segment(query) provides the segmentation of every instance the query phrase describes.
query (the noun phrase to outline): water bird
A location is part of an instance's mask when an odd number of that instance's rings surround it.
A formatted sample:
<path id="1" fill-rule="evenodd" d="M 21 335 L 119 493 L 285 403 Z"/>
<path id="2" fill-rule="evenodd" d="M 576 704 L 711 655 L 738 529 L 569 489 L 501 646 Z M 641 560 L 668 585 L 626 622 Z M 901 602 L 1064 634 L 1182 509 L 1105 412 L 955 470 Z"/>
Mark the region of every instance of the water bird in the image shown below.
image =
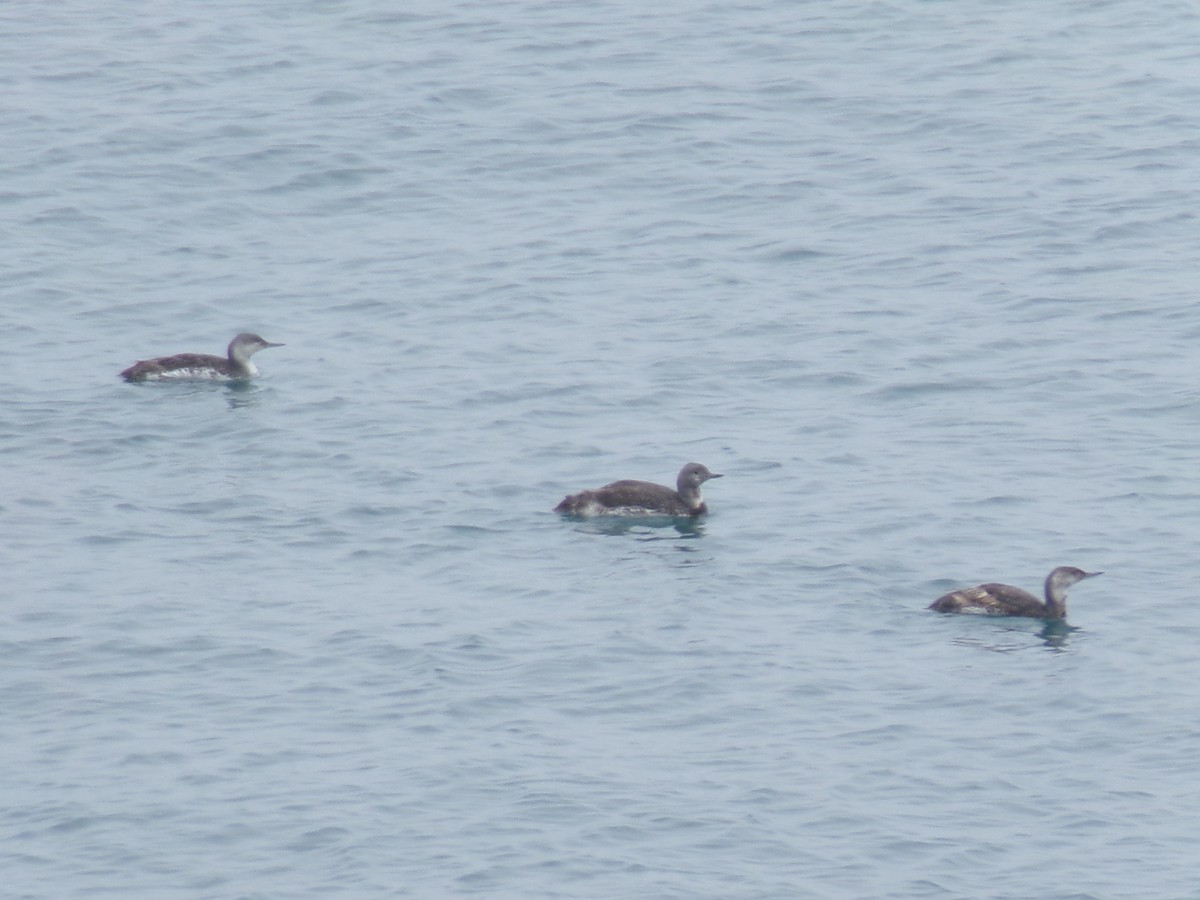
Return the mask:
<path id="1" fill-rule="evenodd" d="M 678 473 L 675 490 L 666 486 L 638 480 L 619 480 L 598 488 L 566 496 L 555 508 L 554 512 L 580 516 L 614 515 L 619 516 L 650 516 L 697 517 L 706 513 L 707 508 L 701 496 L 700 485 L 707 480 L 724 476 L 712 472 L 700 463 L 688 462 Z"/>
<path id="2" fill-rule="evenodd" d="M 1045 603 L 1026 591 L 1010 585 L 995 583 L 983 584 L 950 592 L 933 602 L 928 609 L 941 612 L 1026 617 L 1060 620 L 1066 617 L 1067 590 L 1079 581 L 1104 573 L 1100 572 L 1087 572 L 1071 566 L 1060 566 L 1049 572 L 1044 585 Z"/>
<path id="3" fill-rule="evenodd" d="M 228 345 L 226 358 L 205 354 L 185 353 L 139 361 L 121 372 L 119 376 L 130 382 L 158 381 L 163 380 L 238 381 L 255 377 L 260 373 L 250 358 L 256 353 L 266 348 L 284 346 L 283 344 L 268 342 L 256 334 L 240 333 Z"/>

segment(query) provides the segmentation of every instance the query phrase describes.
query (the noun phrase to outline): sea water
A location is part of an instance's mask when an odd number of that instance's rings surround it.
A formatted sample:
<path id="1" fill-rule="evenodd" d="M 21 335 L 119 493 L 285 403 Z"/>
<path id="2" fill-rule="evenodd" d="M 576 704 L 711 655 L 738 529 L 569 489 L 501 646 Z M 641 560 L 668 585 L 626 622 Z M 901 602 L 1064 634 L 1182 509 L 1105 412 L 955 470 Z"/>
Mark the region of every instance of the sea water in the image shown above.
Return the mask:
<path id="1" fill-rule="evenodd" d="M 1196 896 L 1200 490 L 1197 486 L 1200 20 L 1191 4 L 918 2 L 576 3 L 14 3 L 1 9 L 0 448 L 0 895 L 8 897 L 422 897 L 1183 898 Z M 726 475 L 704 487 L 711 514 L 699 523 L 577 522 L 550 512 L 563 495 L 625 477 L 669 483 L 690 459 Z M 1037 592 L 1048 570 L 1063 564 L 1106 573 L 1075 588 L 1067 624 L 936 615 L 926 605 L 953 587 L 1000 580 Z M 264 376 L 249 385 L 125 385 L 115 374 L 137 359 L 183 351 L 218 353 L 242 329 L 286 345 L 255 357 Z"/>

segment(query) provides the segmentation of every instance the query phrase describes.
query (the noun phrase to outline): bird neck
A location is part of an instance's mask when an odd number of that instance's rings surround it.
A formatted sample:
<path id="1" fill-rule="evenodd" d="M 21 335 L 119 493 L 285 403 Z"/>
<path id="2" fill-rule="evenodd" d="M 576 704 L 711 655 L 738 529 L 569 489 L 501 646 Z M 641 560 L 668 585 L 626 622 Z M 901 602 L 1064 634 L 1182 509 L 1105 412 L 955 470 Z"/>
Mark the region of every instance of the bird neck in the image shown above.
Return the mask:
<path id="1" fill-rule="evenodd" d="M 1066 618 L 1066 589 L 1053 584 L 1049 578 L 1044 589 L 1047 618 Z"/>

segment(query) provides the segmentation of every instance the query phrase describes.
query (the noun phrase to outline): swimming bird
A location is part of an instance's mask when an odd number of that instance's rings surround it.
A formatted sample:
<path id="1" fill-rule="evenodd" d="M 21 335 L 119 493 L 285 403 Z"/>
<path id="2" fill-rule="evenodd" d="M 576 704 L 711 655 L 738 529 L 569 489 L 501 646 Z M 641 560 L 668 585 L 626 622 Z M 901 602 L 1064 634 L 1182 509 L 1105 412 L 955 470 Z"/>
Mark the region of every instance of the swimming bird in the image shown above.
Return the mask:
<path id="1" fill-rule="evenodd" d="M 1063 566 L 1054 569 L 1047 577 L 1044 585 L 1045 603 L 1020 588 L 1004 584 L 990 583 L 953 591 L 939 598 L 928 609 L 949 613 L 966 613 L 1001 616 L 1017 616 L 1050 619 L 1065 619 L 1067 590 L 1082 579 L 1099 575 L 1103 572 L 1086 572 L 1074 567 Z"/>
<path id="2" fill-rule="evenodd" d="M 285 345 L 266 341 L 256 334 L 240 333 L 228 345 L 226 358 L 205 354 L 185 353 L 139 361 L 121 372 L 119 376 L 130 382 L 137 382 L 165 380 L 236 381 L 256 377 L 260 372 L 250 359 L 254 354 L 263 349 Z"/>
<path id="3" fill-rule="evenodd" d="M 696 517 L 707 513 L 707 508 L 701 496 L 700 485 L 707 480 L 724 476 L 710 471 L 702 464 L 689 462 L 679 471 L 675 489 L 666 486 L 638 480 L 620 480 L 593 490 L 587 490 L 565 497 L 555 508 L 555 512 L 580 516 L 598 516 L 603 515 Z"/>

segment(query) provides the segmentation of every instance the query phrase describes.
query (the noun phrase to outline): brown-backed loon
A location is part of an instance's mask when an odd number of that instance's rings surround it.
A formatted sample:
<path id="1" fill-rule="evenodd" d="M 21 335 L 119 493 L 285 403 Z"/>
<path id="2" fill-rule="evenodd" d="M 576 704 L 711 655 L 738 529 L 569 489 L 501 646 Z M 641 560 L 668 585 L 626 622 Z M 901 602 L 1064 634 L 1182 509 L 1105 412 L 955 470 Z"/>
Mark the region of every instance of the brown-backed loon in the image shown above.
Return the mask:
<path id="1" fill-rule="evenodd" d="M 238 381 L 255 377 L 260 373 L 250 358 L 260 350 L 284 345 L 266 341 L 256 334 L 240 333 L 228 345 L 226 358 L 205 354 L 185 353 L 140 361 L 121 372 L 119 376 L 130 382 L 138 382 L 166 380 Z"/>
<path id="2" fill-rule="evenodd" d="M 1044 585 L 1045 603 L 1020 588 L 1004 584 L 990 583 L 953 591 L 939 598 L 928 608 L 939 612 L 1031 617 L 1047 619 L 1064 619 L 1066 615 L 1066 599 L 1068 589 L 1081 580 L 1098 575 L 1103 572 L 1086 572 L 1074 567 L 1064 566 L 1053 569 L 1047 577 Z"/>
<path id="3" fill-rule="evenodd" d="M 678 475 L 675 489 L 662 485 L 636 480 L 620 480 L 593 490 L 587 490 L 565 497 L 555 508 L 555 512 L 580 516 L 651 516 L 696 517 L 707 513 L 707 508 L 701 496 L 700 485 L 707 480 L 723 476 L 711 472 L 702 464 L 691 462 L 683 466 Z"/>

